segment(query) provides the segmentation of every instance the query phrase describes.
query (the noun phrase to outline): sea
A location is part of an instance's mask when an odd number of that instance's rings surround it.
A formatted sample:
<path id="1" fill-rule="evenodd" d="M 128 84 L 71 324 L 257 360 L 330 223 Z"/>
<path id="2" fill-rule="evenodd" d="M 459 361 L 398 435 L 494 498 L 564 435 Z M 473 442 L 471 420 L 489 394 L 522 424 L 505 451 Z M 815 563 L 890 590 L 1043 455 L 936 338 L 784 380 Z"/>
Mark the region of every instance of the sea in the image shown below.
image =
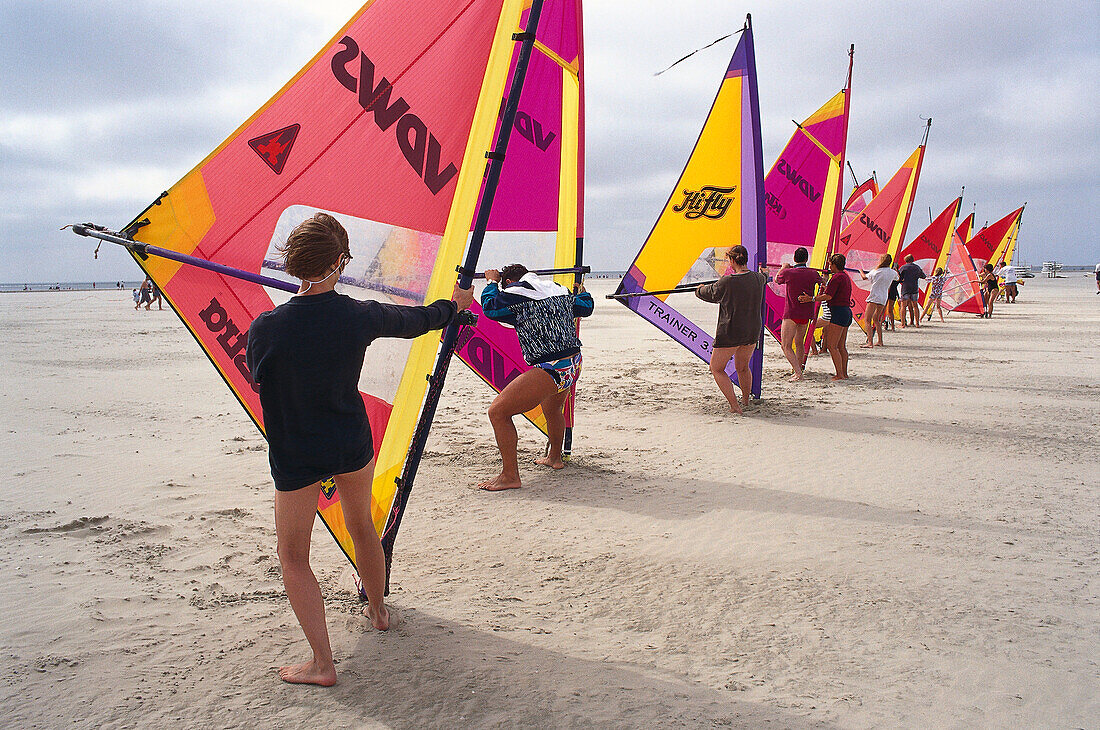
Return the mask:
<path id="1" fill-rule="evenodd" d="M 142 280 L 130 281 L 113 280 L 106 282 L 101 281 L 75 282 L 38 282 L 0 283 L 0 293 L 40 292 L 45 291 L 78 291 L 123 290 L 130 291 L 140 286 Z"/>

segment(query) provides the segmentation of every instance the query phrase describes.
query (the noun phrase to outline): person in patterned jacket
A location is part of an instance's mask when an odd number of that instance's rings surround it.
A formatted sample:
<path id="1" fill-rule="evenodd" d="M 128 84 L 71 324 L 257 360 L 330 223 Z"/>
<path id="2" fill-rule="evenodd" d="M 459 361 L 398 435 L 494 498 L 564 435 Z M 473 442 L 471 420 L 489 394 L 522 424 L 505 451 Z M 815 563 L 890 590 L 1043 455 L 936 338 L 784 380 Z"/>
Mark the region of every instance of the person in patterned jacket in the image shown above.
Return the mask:
<path id="1" fill-rule="evenodd" d="M 517 377 L 498 394 L 488 411 L 503 462 L 500 475 L 475 485 L 481 490 L 496 491 L 521 487 L 517 450 L 518 435 L 512 419 L 540 405 L 546 419 L 550 446 L 548 454 L 535 462 L 556 469 L 563 469 L 562 449 L 565 430 L 564 405 L 581 371 L 581 345 L 574 318 L 591 316 L 594 306 L 593 298 L 581 287 L 574 293 L 550 280 L 543 280 L 520 264 L 512 264 L 499 271 L 491 269 L 484 272 L 488 282 L 481 296 L 481 306 L 486 317 L 515 327 L 523 357 L 533 367 Z"/>

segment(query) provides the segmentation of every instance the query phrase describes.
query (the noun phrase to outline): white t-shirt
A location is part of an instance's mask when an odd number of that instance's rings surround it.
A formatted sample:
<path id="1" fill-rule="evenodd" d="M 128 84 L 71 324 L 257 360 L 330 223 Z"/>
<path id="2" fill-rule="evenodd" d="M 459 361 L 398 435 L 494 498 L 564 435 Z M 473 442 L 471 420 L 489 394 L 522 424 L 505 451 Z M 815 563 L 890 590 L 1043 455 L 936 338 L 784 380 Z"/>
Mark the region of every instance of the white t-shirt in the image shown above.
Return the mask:
<path id="1" fill-rule="evenodd" d="M 999 274 L 1004 280 L 1006 284 L 1016 284 L 1018 280 L 1018 275 L 1014 266 L 1006 265 L 1000 269 Z"/>
<path id="2" fill-rule="evenodd" d="M 868 277 L 871 281 L 871 288 L 867 298 L 868 303 L 882 304 L 886 304 L 890 285 L 900 277 L 895 269 L 887 267 L 888 268 L 877 268 L 868 273 Z"/>

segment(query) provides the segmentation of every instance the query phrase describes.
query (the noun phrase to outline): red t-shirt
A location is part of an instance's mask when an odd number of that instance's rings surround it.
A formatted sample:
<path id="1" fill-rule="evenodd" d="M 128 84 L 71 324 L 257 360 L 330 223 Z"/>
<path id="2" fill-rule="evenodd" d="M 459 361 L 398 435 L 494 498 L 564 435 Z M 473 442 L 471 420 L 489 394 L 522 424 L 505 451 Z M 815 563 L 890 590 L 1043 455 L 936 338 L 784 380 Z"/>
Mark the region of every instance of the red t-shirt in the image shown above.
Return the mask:
<path id="1" fill-rule="evenodd" d="M 826 302 L 830 307 L 843 306 L 852 306 L 852 280 L 846 272 L 841 272 L 832 276 L 826 286 L 824 292 L 830 296 Z"/>
<path id="2" fill-rule="evenodd" d="M 804 303 L 799 301 L 798 297 L 803 294 L 813 295 L 815 286 L 821 282 L 822 276 L 815 270 L 801 265 L 779 270 L 774 279 L 776 284 L 785 285 L 785 303 L 782 318 L 806 320 L 812 319 L 814 315 L 815 303 L 811 301 Z"/>

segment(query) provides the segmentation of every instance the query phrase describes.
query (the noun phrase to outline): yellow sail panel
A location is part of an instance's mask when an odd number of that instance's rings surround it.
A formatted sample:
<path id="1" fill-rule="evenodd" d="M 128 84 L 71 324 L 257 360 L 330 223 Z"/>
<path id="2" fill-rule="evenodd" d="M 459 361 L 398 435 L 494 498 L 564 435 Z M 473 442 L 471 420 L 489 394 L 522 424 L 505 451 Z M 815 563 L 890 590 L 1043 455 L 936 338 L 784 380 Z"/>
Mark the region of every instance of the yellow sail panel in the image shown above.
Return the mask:
<path id="1" fill-rule="evenodd" d="M 745 77 L 735 76 L 724 80 L 707 122 L 699 137 L 694 150 L 671 196 L 633 265 L 646 274 L 645 285 L 648 290 L 662 290 L 677 286 L 696 261 L 708 248 L 741 245 L 741 230 L 742 96 Z"/>

